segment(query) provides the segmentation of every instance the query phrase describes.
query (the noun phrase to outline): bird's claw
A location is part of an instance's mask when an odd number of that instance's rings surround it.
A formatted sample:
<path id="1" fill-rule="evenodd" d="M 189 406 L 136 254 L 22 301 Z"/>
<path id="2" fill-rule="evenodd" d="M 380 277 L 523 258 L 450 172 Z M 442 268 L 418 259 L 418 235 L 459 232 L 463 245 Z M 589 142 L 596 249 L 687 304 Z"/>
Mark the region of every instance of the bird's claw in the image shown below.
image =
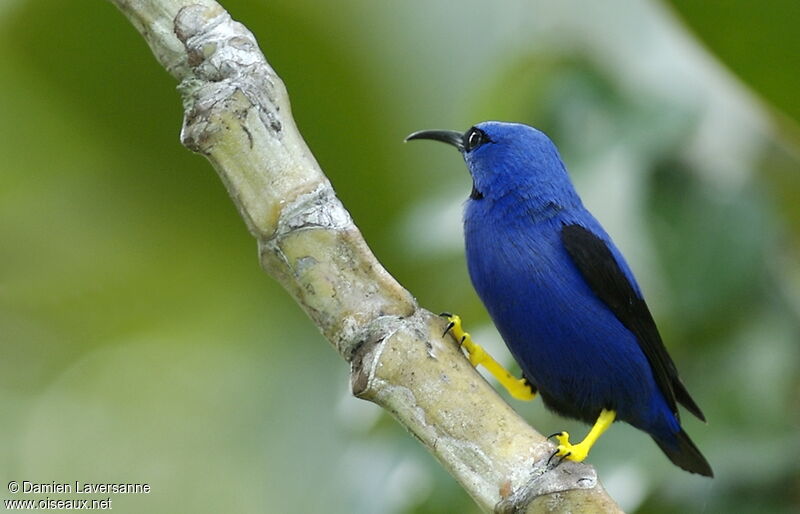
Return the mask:
<path id="1" fill-rule="evenodd" d="M 553 454 L 548 461 L 548 465 L 551 459 L 556 456 L 562 457 L 559 463 L 566 459 L 581 463 L 588 455 L 590 446 L 584 442 L 576 444 L 571 444 L 569 441 L 569 433 L 564 431 L 550 435 L 548 439 L 555 437 L 559 444 Z"/>
<path id="2" fill-rule="evenodd" d="M 439 316 L 447 319 L 448 323 L 441 337 L 443 337 L 449 332 L 456 326 L 456 321 L 452 318 L 454 318 L 453 314 L 446 312 L 441 312 Z"/>
<path id="3" fill-rule="evenodd" d="M 448 322 L 443 333 L 443 337 L 449 333 L 451 333 L 456 340 L 462 341 L 467 334 L 463 330 L 461 324 L 461 320 L 458 315 L 454 315 L 448 312 L 443 312 L 438 316 L 445 318 Z"/>
<path id="4" fill-rule="evenodd" d="M 479 345 L 473 342 L 469 334 L 463 330 L 460 317 L 444 311 L 441 316 L 449 321 L 442 336 L 450 333 L 467 353 L 470 362 L 473 367 L 483 365 L 514 398 L 525 401 L 534 400 L 535 392 L 526 379 L 517 379 L 498 363 Z"/>
<path id="5" fill-rule="evenodd" d="M 442 335 L 443 338 L 447 333 L 451 331 L 455 325 L 456 324 L 452 321 L 450 321 L 447 325 Z"/>
<path id="6" fill-rule="evenodd" d="M 549 467 L 550 466 L 553 459 L 555 457 L 559 454 L 559 450 L 557 448 L 550 456 L 547 461 L 547 466 Z M 553 467 L 556 467 L 560 465 L 565 459 L 569 457 L 569 453 L 565 454 L 567 455 L 560 456 L 560 457 L 557 461 Z"/>

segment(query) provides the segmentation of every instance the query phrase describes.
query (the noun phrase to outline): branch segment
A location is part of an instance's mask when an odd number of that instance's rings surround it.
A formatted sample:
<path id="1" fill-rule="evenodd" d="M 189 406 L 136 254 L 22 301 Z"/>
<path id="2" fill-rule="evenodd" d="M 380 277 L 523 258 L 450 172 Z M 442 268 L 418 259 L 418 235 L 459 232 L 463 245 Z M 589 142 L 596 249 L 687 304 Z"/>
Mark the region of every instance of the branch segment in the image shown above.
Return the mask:
<path id="1" fill-rule="evenodd" d="M 602 489 L 591 466 L 567 462 L 552 471 L 543 465 L 554 448 L 520 418 L 473 369 L 453 340 L 442 337 L 444 321 L 417 306 L 411 294 L 399 285 L 375 259 L 300 135 L 294 123 L 284 85 L 265 60 L 252 34 L 212 0 L 112 0 L 147 40 L 160 63 L 179 80 L 185 111 L 181 140 L 189 148 L 206 156 L 215 167 L 258 245 L 262 267 L 287 289 L 351 366 L 353 394 L 385 407 L 438 458 L 484 510 L 508 512 L 612 512 L 618 510 Z"/>
<path id="2" fill-rule="evenodd" d="M 524 512 L 527 505 L 536 497 L 578 489 L 600 489 L 594 470 L 589 466 L 570 462 L 553 469 L 546 466 L 553 448 L 507 405 L 462 355 L 460 347 L 450 338 L 442 339 L 441 334 L 446 323 L 439 317 L 421 309 L 412 318 L 404 319 L 386 339 L 362 345 L 352 363 L 352 388 L 355 396 L 375 402 L 389 411 L 422 442 L 481 505 L 505 512 Z M 560 496 L 555 504 L 563 502 Z"/>

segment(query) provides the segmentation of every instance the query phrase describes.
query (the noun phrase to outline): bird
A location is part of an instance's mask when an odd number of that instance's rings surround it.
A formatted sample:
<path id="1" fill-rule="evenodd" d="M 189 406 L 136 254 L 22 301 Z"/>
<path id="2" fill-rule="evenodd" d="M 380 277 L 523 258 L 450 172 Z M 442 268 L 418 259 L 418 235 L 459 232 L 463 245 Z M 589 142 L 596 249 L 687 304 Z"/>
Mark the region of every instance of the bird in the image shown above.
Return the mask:
<path id="1" fill-rule="evenodd" d="M 593 426 L 580 443 L 571 443 L 567 432 L 552 434 L 559 443 L 551 457 L 581 462 L 601 435 L 616 421 L 623 421 L 648 434 L 675 465 L 689 472 L 713 478 L 712 467 L 681 426 L 678 404 L 704 422 L 706 418 L 680 378 L 632 272 L 621 253 L 603 227 L 585 207 L 573 185 L 555 144 L 541 130 L 519 123 L 488 121 L 476 124 L 464 132 L 448 130 L 425 130 L 411 133 L 405 141 L 427 139 L 446 143 L 460 150 L 472 179 L 472 189 L 464 207 L 463 224 L 467 265 L 471 282 L 503 339 L 522 371 L 522 378 L 517 380 L 477 345 L 462 328 L 460 318 L 446 313 L 448 328 L 465 347 L 473 364 L 484 363 L 513 396 L 528 400 L 539 394 L 548 410 Z"/>

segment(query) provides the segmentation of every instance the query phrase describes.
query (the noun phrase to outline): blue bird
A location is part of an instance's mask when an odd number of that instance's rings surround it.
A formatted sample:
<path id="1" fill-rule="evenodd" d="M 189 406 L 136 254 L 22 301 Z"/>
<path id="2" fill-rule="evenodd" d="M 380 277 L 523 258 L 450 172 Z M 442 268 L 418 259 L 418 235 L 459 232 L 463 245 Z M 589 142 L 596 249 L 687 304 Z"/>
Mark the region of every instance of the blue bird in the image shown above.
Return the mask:
<path id="1" fill-rule="evenodd" d="M 532 398 L 538 392 L 550 411 L 594 425 L 583 442 L 572 444 L 566 431 L 554 435 L 559 443 L 554 456 L 582 462 L 600 435 L 617 419 L 648 433 L 672 462 L 688 472 L 713 477 L 713 470 L 681 426 L 677 403 L 705 422 L 704 415 L 683 384 L 663 342 L 631 270 L 607 233 L 582 203 L 571 182 L 556 147 L 546 135 L 528 125 L 490 121 L 473 126 L 465 132 L 429 130 L 412 133 L 406 140 L 429 139 L 449 143 L 461 151 L 474 185 L 464 211 L 464 231 L 468 268 L 472 283 L 511 352 L 523 370 L 523 379 L 515 380 L 471 341 L 454 315 L 448 328 L 462 341 L 474 365 L 483 361 L 515 397 Z"/>

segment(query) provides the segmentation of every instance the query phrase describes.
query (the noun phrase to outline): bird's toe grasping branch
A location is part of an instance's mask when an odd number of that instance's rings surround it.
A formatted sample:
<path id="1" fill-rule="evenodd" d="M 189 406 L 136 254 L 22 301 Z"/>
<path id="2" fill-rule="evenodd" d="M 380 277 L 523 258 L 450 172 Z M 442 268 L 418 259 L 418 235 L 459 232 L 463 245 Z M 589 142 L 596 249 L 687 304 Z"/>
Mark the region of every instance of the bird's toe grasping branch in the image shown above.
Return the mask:
<path id="1" fill-rule="evenodd" d="M 482 365 L 509 393 L 514 398 L 524 401 L 532 401 L 536 395 L 525 378 L 517 379 L 499 363 L 493 358 L 479 345 L 472 340 L 470 334 L 464 331 L 460 317 L 449 313 L 443 313 L 440 315 L 448 320 L 448 324 L 443 334 L 450 333 L 461 345 L 466 351 L 471 364 L 475 367 Z"/>

